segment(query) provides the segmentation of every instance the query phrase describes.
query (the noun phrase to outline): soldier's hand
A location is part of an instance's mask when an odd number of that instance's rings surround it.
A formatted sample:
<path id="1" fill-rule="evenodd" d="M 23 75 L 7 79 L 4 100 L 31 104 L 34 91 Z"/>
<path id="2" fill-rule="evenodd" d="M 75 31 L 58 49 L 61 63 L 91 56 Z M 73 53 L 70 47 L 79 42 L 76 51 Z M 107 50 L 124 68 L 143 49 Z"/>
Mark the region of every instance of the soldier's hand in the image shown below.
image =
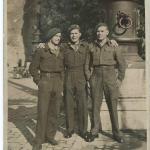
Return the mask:
<path id="1" fill-rule="evenodd" d="M 91 76 L 90 74 L 87 74 L 87 81 L 89 81 Z"/>
<path id="2" fill-rule="evenodd" d="M 118 47 L 118 43 L 114 40 L 110 40 L 111 46 L 116 47 Z"/>
<path id="3" fill-rule="evenodd" d="M 61 96 L 64 96 L 64 94 L 65 93 L 61 92 Z"/>
<path id="4" fill-rule="evenodd" d="M 93 71 L 94 70 L 90 71 L 86 74 L 87 80 L 88 81 L 89 81 L 92 75 Z"/>
<path id="5" fill-rule="evenodd" d="M 40 79 L 38 78 L 33 78 L 34 83 L 38 86 L 39 84 Z"/>
<path id="6" fill-rule="evenodd" d="M 87 87 L 90 88 L 90 84 L 87 80 Z"/>
<path id="7" fill-rule="evenodd" d="M 37 48 L 45 48 L 45 43 L 39 43 L 39 45 L 37 45 Z"/>

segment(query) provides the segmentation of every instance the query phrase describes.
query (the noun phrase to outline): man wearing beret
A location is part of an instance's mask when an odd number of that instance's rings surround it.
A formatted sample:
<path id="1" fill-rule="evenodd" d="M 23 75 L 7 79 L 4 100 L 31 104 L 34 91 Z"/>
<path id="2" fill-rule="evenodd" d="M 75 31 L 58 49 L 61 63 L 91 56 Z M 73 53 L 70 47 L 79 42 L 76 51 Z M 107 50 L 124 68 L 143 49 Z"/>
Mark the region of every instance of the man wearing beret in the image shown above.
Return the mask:
<path id="1" fill-rule="evenodd" d="M 103 91 L 104 93 L 107 105 L 109 110 L 112 127 L 113 136 L 115 140 L 121 143 L 123 142 L 123 139 L 120 133 L 119 128 L 118 122 L 117 105 L 118 98 L 119 92 L 119 87 L 123 79 L 124 79 L 125 73 L 126 64 L 123 56 L 121 50 L 117 47 L 111 46 L 110 41 L 108 38 L 109 30 L 107 24 L 103 23 L 101 23 L 96 26 L 96 41 L 91 44 L 89 50 L 90 48 L 89 54 L 86 61 L 87 65 L 90 61 L 92 65 L 90 68 L 92 68 L 93 72 L 90 78 L 89 73 L 89 68 L 86 68 L 86 75 L 90 82 L 92 99 L 92 105 L 93 127 L 91 130 L 91 132 L 94 137 L 98 137 L 99 128 L 100 120 L 100 110 L 103 98 Z M 116 75 L 115 69 L 119 70 L 118 71 L 118 75 Z"/>
<path id="2" fill-rule="evenodd" d="M 33 150 L 38 150 L 42 149 L 42 145 L 45 141 L 46 140 L 53 145 L 57 145 L 58 143 L 54 138 L 56 133 L 57 127 L 57 116 L 59 112 L 60 103 L 62 98 L 61 94 L 63 90 L 63 80 L 64 64 L 63 66 L 64 56 L 62 50 L 61 50 L 59 45 L 61 37 L 61 33 L 60 29 L 55 28 L 51 28 L 47 33 L 44 38 L 45 42 L 45 47 L 43 48 L 38 48 L 35 53 L 31 64 L 29 68 L 29 70 L 33 78 L 33 80 L 38 86 L 38 101 L 37 112 L 37 116 L 36 139 L 35 145 L 33 146 Z"/>

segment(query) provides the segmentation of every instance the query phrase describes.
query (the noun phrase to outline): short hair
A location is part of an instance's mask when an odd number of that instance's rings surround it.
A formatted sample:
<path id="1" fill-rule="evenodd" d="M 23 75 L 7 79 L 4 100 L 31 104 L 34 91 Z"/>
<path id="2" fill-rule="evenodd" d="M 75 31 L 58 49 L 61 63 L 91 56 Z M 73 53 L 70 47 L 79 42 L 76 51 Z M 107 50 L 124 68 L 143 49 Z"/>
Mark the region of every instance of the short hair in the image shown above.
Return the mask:
<path id="1" fill-rule="evenodd" d="M 97 32 L 98 28 L 102 26 L 106 27 L 108 31 L 109 29 L 109 28 L 107 24 L 102 22 L 98 24 L 97 24 L 95 28 L 95 32 Z"/>
<path id="2" fill-rule="evenodd" d="M 68 29 L 68 33 L 70 33 L 72 30 L 77 29 L 81 32 L 80 30 L 81 30 L 79 25 L 75 24 L 71 25 Z"/>

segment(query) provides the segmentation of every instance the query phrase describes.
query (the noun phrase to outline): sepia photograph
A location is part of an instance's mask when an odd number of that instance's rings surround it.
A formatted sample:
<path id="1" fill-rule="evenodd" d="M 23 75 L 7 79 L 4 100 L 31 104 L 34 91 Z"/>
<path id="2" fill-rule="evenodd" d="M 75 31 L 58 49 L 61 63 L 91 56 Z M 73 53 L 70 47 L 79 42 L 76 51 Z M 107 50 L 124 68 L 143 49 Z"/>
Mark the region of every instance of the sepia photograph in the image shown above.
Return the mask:
<path id="1" fill-rule="evenodd" d="M 148 150 L 148 114 L 149 106 L 147 90 L 148 84 L 148 66 L 150 61 L 147 55 L 146 28 L 145 10 L 146 6 L 145 0 L 12 0 L 5 1 L 5 36 L 4 71 L 5 92 L 4 93 L 4 125 L 4 149 L 9 150 Z"/>

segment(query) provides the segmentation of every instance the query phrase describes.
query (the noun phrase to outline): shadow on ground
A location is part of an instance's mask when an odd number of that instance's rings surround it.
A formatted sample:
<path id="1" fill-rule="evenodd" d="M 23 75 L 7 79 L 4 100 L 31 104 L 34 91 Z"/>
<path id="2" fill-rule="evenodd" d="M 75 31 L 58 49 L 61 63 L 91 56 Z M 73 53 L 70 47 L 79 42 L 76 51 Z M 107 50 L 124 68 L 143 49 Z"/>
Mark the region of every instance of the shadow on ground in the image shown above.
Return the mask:
<path id="1" fill-rule="evenodd" d="M 146 150 L 146 130 L 124 130 L 122 131 L 124 136 L 125 142 L 122 144 L 120 144 L 114 141 L 109 141 L 107 138 L 106 142 L 105 139 L 105 138 L 101 140 L 104 141 L 105 141 L 104 143 L 104 144 L 97 145 L 99 144 L 93 145 L 88 145 L 81 150 Z M 112 139 L 112 135 L 108 132 L 103 131 L 101 134 L 103 134 L 103 135 Z"/>
<path id="2" fill-rule="evenodd" d="M 30 107 L 28 108 L 24 106 L 20 106 L 16 109 L 10 108 L 8 108 L 8 121 L 13 123 L 16 127 L 17 128 L 19 129 L 28 142 L 32 145 L 33 145 L 33 141 L 34 137 L 33 133 L 35 133 L 35 121 L 33 120 L 36 120 L 36 107 Z"/>
<path id="3" fill-rule="evenodd" d="M 19 129 L 22 134 L 31 145 L 35 144 L 34 143 L 34 138 L 36 127 L 37 110 L 37 106 L 35 104 L 35 100 L 21 99 L 17 99 L 12 100 L 8 101 L 9 108 L 8 109 L 8 121 L 13 123 L 16 127 L 18 129 Z M 58 121 L 59 131 L 63 133 L 64 135 L 65 127 L 65 116 L 62 111 L 58 117 Z M 29 102 L 30 103 L 31 103 L 33 107 L 29 107 Z M 11 107 L 16 106 L 17 104 L 17 108 L 13 108 Z M 34 107 L 33 105 L 34 103 Z M 28 107 L 26 107 L 27 105 Z"/>
<path id="4" fill-rule="evenodd" d="M 144 130 L 125 130 L 121 131 L 123 132 L 125 139 L 125 143 L 123 144 L 118 144 L 118 143 L 113 141 L 112 138 L 111 132 L 109 130 L 108 132 L 104 131 L 101 134 L 103 135 L 104 139 L 103 138 L 100 140 L 105 141 L 103 145 L 102 143 L 95 145 L 87 145 L 87 147 L 84 147 L 83 150 L 134 150 L 143 147 L 142 143 L 143 144 L 144 142 L 146 146 L 146 131 Z M 32 107 L 19 106 L 15 109 L 10 107 L 13 106 L 13 100 L 10 101 L 12 101 L 10 105 L 9 103 L 8 116 L 8 121 L 13 123 L 20 131 L 26 139 L 32 146 L 34 142 L 35 127 L 36 127 L 37 108 L 36 105 Z M 59 128 L 58 130 L 63 133 L 64 133 L 65 129 L 65 115 L 61 112 L 58 120 Z M 20 106 L 22 103 L 24 104 L 26 100 L 25 99 L 23 100 L 14 100 L 15 105 L 17 102 L 17 101 L 21 101 L 19 102 Z M 108 141 L 108 137 L 112 140 L 110 141 L 109 139 Z M 142 150 L 146 150 L 144 149 L 139 149 Z"/>
<path id="5" fill-rule="evenodd" d="M 9 98 L 8 103 L 8 121 L 13 123 L 20 131 L 26 139 L 32 146 L 34 142 L 34 137 L 36 125 L 37 111 L 37 98 L 32 98 L 32 96 L 37 96 L 37 90 L 30 88 L 32 87 L 25 86 L 21 84 L 13 82 L 14 81 L 9 81 L 9 83 L 17 89 L 26 92 L 26 93 L 31 95 L 30 99 L 25 98 L 13 99 Z M 117 144 L 119 143 L 113 141 L 112 138 L 111 132 L 105 132 L 104 130 L 103 134 L 102 132 L 104 139 L 97 139 L 100 140 L 105 141 L 103 145 L 101 142 L 100 143 L 95 145 L 90 144 L 83 148 L 82 150 L 137 150 L 135 149 L 141 150 L 146 150 L 146 131 L 144 130 L 124 130 L 122 131 L 125 137 L 125 143 L 123 144 Z M 62 104 L 61 111 L 58 121 L 59 126 L 58 130 L 64 134 L 65 128 L 66 130 L 65 123 L 66 125 L 64 111 L 64 107 Z M 143 149 L 143 142 L 145 148 Z M 108 140 L 108 136 L 110 139 L 112 140 Z"/>

